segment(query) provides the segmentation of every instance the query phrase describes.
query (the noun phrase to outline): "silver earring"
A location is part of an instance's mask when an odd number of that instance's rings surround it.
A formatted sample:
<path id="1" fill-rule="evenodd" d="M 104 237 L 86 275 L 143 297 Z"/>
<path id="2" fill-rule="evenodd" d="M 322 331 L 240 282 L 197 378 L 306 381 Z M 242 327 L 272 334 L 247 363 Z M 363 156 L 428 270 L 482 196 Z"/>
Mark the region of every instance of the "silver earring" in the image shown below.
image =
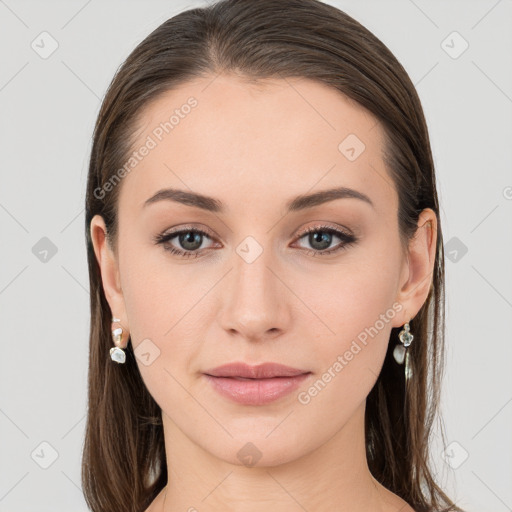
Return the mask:
<path id="1" fill-rule="evenodd" d="M 412 370 L 409 364 L 409 354 L 407 349 L 415 337 L 410 333 L 410 326 L 408 322 L 403 325 L 403 328 L 399 334 L 400 345 L 398 342 L 394 349 L 393 354 L 394 358 L 398 364 L 403 364 L 405 359 L 405 376 L 407 381 L 412 375 Z"/>
<path id="2" fill-rule="evenodd" d="M 110 349 L 110 356 L 112 360 L 118 363 L 125 363 L 126 359 L 126 355 L 123 349 L 119 346 L 122 341 L 122 332 L 124 331 L 119 327 L 112 330 L 112 335 L 113 341 L 116 346 Z M 120 322 L 119 318 L 112 318 L 112 323 L 116 322 Z"/>

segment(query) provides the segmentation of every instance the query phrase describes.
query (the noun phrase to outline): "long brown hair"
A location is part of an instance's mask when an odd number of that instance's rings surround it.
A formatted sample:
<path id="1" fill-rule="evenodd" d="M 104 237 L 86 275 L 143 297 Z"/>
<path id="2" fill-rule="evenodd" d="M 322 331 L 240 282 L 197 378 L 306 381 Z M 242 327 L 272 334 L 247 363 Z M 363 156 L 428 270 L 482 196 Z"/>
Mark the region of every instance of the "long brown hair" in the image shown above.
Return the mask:
<path id="1" fill-rule="evenodd" d="M 137 46 L 118 70 L 107 91 L 95 126 L 87 184 L 85 225 L 90 283 L 91 311 L 88 412 L 82 463 L 82 482 L 86 501 L 94 512 L 144 511 L 167 482 L 167 469 L 160 409 L 147 390 L 138 370 L 131 343 L 126 349 L 127 359 L 124 365 L 113 364 L 108 355 L 112 342 L 110 332 L 111 312 L 103 291 L 99 267 L 95 257 L 89 231 L 91 218 L 98 213 L 104 217 L 111 246 L 116 248 L 118 186 L 105 187 L 125 163 L 131 151 L 138 119 L 145 106 L 161 94 L 196 77 L 232 72 L 247 79 L 301 77 L 319 81 L 336 89 L 373 113 L 383 126 L 386 139 L 383 155 L 399 197 L 398 220 L 401 239 L 405 245 L 415 233 L 419 214 L 425 208 L 432 208 L 437 215 L 438 231 L 435 265 L 428 297 L 418 314 L 409 322 L 416 341 L 409 347 L 413 377 L 406 388 L 403 366 L 398 366 L 391 355 L 398 338 L 398 329 L 392 329 L 388 350 L 381 373 L 367 398 L 365 428 L 368 464 L 372 475 L 386 487 L 409 503 L 417 512 L 438 511 L 461 511 L 436 484 L 429 462 L 429 447 L 434 419 L 439 417 L 438 408 L 444 359 L 444 252 L 434 168 L 426 122 L 418 95 L 407 73 L 387 47 L 366 28 L 342 11 L 316 0 L 224 0 L 207 7 L 187 10 L 164 22 Z"/>

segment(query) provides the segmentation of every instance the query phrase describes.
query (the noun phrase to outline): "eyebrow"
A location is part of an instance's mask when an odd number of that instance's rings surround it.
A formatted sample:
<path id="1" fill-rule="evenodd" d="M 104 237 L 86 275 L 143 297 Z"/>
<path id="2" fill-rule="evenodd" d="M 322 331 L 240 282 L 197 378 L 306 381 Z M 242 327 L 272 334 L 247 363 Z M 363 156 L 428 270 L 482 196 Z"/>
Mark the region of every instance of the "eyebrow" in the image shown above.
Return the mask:
<path id="1" fill-rule="evenodd" d="M 358 199 L 365 202 L 374 208 L 374 204 L 368 196 L 363 193 L 353 189 L 345 187 L 339 187 L 331 189 L 325 190 L 305 195 L 300 195 L 286 203 L 286 209 L 289 213 L 303 210 L 328 202 L 339 199 L 350 198 Z M 222 202 L 217 199 L 197 193 L 171 188 L 167 188 L 160 190 L 145 201 L 143 207 L 161 201 L 171 201 L 212 212 L 219 213 L 225 213 L 225 208 Z"/>

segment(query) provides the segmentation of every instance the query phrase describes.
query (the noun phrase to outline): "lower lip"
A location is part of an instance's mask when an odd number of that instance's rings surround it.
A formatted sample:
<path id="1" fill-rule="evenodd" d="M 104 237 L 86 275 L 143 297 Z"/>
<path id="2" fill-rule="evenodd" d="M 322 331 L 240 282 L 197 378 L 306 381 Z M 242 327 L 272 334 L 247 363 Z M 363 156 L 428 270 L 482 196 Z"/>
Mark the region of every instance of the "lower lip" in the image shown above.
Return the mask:
<path id="1" fill-rule="evenodd" d="M 290 393 L 299 387 L 302 382 L 308 378 L 310 373 L 291 377 L 279 377 L 263 379 L 258 379 L 240 380 L 235 378 L 219 377 L 214 377 L 210 375 L 204 374 L 207 379 L 220 394 L 238 403 L 246 405 L 263 405 L 274 401 Z"/>

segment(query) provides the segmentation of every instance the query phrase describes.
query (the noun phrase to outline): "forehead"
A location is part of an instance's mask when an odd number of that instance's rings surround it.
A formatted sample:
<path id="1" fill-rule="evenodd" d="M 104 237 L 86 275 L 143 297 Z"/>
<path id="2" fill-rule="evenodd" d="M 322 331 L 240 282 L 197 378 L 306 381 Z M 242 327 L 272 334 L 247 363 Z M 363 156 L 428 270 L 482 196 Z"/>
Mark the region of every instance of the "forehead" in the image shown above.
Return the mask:
<path id="1" fill-rule="evenodd" d="M 345 186 L 362 190 L 373 198 L 377 208 L 394 202 L 394 188 L 382 161 L 383 131 L 376 118 L 358 104 L 327 85 L 312 80 L 295 78 L 262 80 L 255 84 L 234 75 L 220 75 L 194 79 L 162 94 L 145 107 L 138 118 L 137 137 L 132 149 L 138 153 L 137 160 L 124 179 L 121 198 L 140 208 L 148 197 L 161 188 L 172 187 L 190 190 L 219 198 L 230 208 L 230 198 L 258 199 L 270 195 L 285 200 L 308 191 L 336 186 Z"/>

